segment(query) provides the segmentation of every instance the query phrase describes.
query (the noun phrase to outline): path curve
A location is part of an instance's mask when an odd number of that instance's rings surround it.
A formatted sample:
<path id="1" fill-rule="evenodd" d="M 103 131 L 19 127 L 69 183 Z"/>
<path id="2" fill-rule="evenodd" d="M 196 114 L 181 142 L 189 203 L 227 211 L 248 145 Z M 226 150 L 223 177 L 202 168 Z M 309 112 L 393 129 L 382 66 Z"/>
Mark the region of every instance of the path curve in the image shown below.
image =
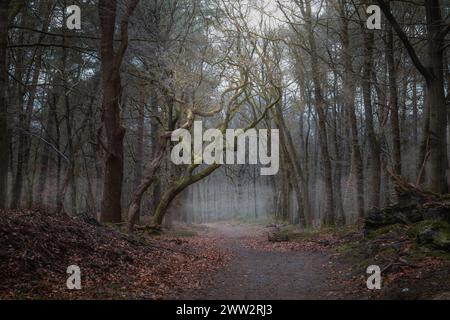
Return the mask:
<path id="1" fill-rule="evenodd" d="M 298 300 L 335 299 L 338 290 L 332 286 L 328 276 L 331 269 L 326 266 L 331 261 L 326 253 L 316 253 L 297 251 L 283 252 L 249 248 L 246 244 L 250 241 L 266 236 L 263 229 L 255 226 L 225 223 L 208 224 L 208 236 L 214 241 L 230 250 L 232 254 L 232 260 L 227 266 L 212 276 L 209 287 L 183 293 L 180 299 L 197 300 Z"/>

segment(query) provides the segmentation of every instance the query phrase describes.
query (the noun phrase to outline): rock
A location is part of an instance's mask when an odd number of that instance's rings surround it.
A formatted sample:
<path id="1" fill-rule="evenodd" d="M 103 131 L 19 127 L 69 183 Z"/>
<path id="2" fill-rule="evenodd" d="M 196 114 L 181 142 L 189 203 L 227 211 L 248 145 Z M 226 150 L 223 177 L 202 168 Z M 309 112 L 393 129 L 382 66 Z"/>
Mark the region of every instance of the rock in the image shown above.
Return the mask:
<path id="1" fill-rule="evenodd" d="M 431 228 L 430 228 L 423 231 L 418 234 L 417 239 L 418 244 L 426 246 L 433 243 L 435 238 L 437 237 L 439 233 L 438 231 Z"/>
<path id="2" fill-rule="evenodd" d="M 432 220 L 441 219 L 450 222 L 450 208 L 447 206 L 441 206 L 437 205 L 432 207 L 424 207 L 418 204 L 404 205 L 397 204 L 387 207 L 382 210 L 378 209 L 371 211 L 365 221 L 365 229 L 369 231 L 372 230 L 395 224 L 403 224 L 408 225 L 417 223 L 426 220 Z"/>
<path id="3" fill-rule="evenodd" d="M 418 209 L 414 209 L 408 214 L 407 218 L 410 223 L 416 223 L 424 220 L 425 219 L 426 219 L 423 214 L 422 210 Z"/>
<path id="4" fill-rule="evenodd" d="M 450 251 L 450 226 L 447 222 L 441 221 L 433 221 L 430 225 L 425 227 L 423 230 L 418 232 L 417 237 L 417 241 L 419 245 L 433 249 L 448 251 Z"/>
<path id="5" fill-rule="evenodd" d="M 391 225 L 396 224 L 410 224 L 418 222 L 423 220 L 423 216 L 420 210 L 415 206 L 405 206 L 396 205 L 390 206 L 382 210 L 377 209 L 370 212 L 368 216 L 365 220 L 365 229 L 370 230 L 377 229 L 382 227 Z"/>
<path id="6" fill-rule="evenodd" d="M 274 228 L 268 232 L 268 241 L 271 242 L 285 242 L 289 241 L 289 240 L 288 236 L 284 233 L 281 232 L 279 228 Z"/>
<path id="7" fill-rule="evenodd" d="M 423 217 L 425 220 L 434 219 L 443 219 L 449 221 L 450 221 L 450 210 L 447 208 L 441 207 L 437 207 L 439 208 L 428 208 L 423 210 Z"/>
<path id="8" fill-rule="evenodd" d="M 370 212 L 368 216 L 365 220 L 365 229 L 367 230 L 371 230 L 379 228 L 396 223 L 394 218 L 393 220 L 393 214 L 388 214 L 389 208 L 379 211 L 374 211 Z"/>

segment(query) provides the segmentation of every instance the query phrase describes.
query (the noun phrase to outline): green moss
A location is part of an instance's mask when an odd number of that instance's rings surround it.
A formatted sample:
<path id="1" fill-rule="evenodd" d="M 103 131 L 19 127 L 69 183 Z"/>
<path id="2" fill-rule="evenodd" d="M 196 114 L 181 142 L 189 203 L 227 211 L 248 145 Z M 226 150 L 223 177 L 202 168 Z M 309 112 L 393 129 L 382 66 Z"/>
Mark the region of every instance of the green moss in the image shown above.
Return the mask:
<path id="1" fill-rule="evenodd" d="M 346 244 L 339 245 L 336 249 L 337 253 L 342 254 L 346 254 L 353 253 L 358 250 L 359 246 L 359 244 L 355 244 L 345 243 Z"/>
<path id="2" fill-rule="evenodd" d="M 408 257 L 409 261 L 413 264 L 420 263 L 418 262 L 422 261 L 427 257 L 434 257 L 442 259 L 446 261 L 450 262 L 450 252 L 447 251 L 437 250 L 416 244 L 415 244 L 408 253 Z"/>
<path id="3" fill-rule="evenodd" d="M 361 225 L 359 224 L 355 224 L 353 225 L 343 226 L 335 228 L 332 232 L 339 236 L 340 237 L 346 237 L 352 235 L 353 235 L 356 233 L 360 233 Z"/>
<path id="4" fill-rule="evenodd" d="M 388 234 L 397 235 L 402 234 L 406 231 L 407 227 L 405 225 L 401 224 L 392 224 L 394 225 L 390 225 L 374 230 L 370 231 L 368 235 L 366 236 L 370 239 L 372 239 L 380 237 Z"/>
<path id="5" fill-rule="evenodd" d="M 302 229 L 297 226 L 293 225 L 287 225 L 282 227 L 280 231 L 278 233 L 282 236 L 286 237 L 289 241 L 296 241 L 312 239 L 320 235 L 322 231 L 310 229 Z"/>
<path id="6" fill-rule="evenodd" d="M 441 228 L 443 223 L 444 224 L 446 223 L 440 220 L 425 220 L 412 225 L 411 225 L 407 232 L 408 237 L 413 238 L 415 238 L 421 233 L 428 229 L 433 228 Z"/>
<path id="7" fill-rule="evenodd" d="M 371 263 L 367 257 L 366 253 L 366 249 L 364 243 L 356 242 L 352 243 L 347 243 L 339 245 L 335 250 L 338 255 L 348 263 L 354 267 L 358 269 L 363 268 L 363 267 L 371 264 Z"/>
<path id="8" fill-rule="evenodd" d="M 416 237 L 423 232 L 430 229 L 434 230 L 439 231 L 439 233 L 441 241 L 445 241 L 450 239 L 450 224 L 447 222 L 443 220 L 426 220 L 415 224 L 410 227 L 407 233 L 409 237 Z"/>
<path id="9" fill-rule="evenodd" d="M 417 240 L 418 245 L 425 248 L 432 250 L 442 250 L 450 253 L 450 225 L 448 222 L 441 220 L 426 220 L 428 221 L 423 221 L 412 226 L 408 231 L 408 236 Z"/>
<path id="10" fill-rule="evenodd" d="M 440 258 L 443 260 L 447 262 L 450 262 L 450 252 L 444 251 L 433 251 L 429 254 L 427 255 L 431 256 L 430 255 L 435 257 Z"/>
<path id="11" fill-rule="evenodd" d="M 390 247 L 385 247 L 380 249 L 378 252 L 378 256 L 384 260 L 391 260 L 398 255 L 398 250 L 393 247 L 389 246 Z"/>
<path id="12" fill-rule="evenodd" d="M 193 237 L 197 235 L 198 234 L 194 231 L 190 230 L 171 230 L 168 234 L 175 237 Z"/>
<path id="13" fill-rule="evenodd" d="M 435 243 L 440 247 L 445 248 L 450 248 L 450 231 L 447 229 L 443 230 L 442 229 L 440 233 L 439 233 L 435 239 Z"/>
<path id="14" fill-rule="evenodd" d="M 410 225 L 400 224 L 402 223 L 387 226 L 374 230 L 369 231 L 364 238 L 358 238 L 357 233 L 358 229 L 354 228 L 350 229 L 336 229 L 332 232 L 346 239 L 346 235 L 350 235 L 350 241 L 346 241 L 333 249 L 340 258 L 353 265 L 355 269 L 364 268 L 368 265 L 376 263 L 385 265 L 390 261 L 397 261 L 398 257 L 401 257 L 413 265 L 419 265 L 426 257 L 436 257 L 448 262 L 450 262 L 450 223 L 440 220 L 426 220 Z M 419 235 L 428 235 L 427 241 L 419 241 Z"/>

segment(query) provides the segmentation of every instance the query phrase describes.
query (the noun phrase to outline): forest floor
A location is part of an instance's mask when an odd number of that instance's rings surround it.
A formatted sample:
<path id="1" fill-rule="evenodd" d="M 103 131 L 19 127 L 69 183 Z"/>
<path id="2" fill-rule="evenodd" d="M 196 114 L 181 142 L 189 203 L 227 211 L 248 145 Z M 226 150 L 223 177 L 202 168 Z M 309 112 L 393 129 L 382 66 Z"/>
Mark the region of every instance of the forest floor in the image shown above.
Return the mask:
<path id="1" fill-rule="evenodd" d="M 219 245 L 231 251 L 232 257 L 230 263 L 212 276 L 209 285 L 201 289 L 185 291 L 182 295 L 176 298 L 187 299 L 216 300 L 292 300 L 315 299 L 330 299 L 350 297 L 348 294 L 342 295 L 342 285 L 335 285 L 330 277 L 330 269 L 333 263 L 327 253 L 316 251 L 321 249 L 317 246 L 305 246 L 301 244 L 277 243 L 268 243 L 267 238 L 267 232 L 264 227 L 256 225 L 224 222 L 205 225 L 208 229 L 205 236 Z"/>
<path id="2" fill-rule="evenodd" d="M 102 226 L 94 220 L 60 214 L 39 208 L 24 210 L 0 210 L 0 299 L 137 299 L 141 300 L 154 299 L 161 299 L 170 295 L 177 295 L 177 291 L 184 289 L 192 289 L 203 286 L 204 274 L 209 274 L 226 264 L 229 259 L 229 253 L 203 237 L 185 237 L 181 234 L 157 238 L 141 235 L 130 236 L 124 233 L 117 226 Z M 81 269 L 81 290 L 68 290 L 66 283 L 69 277 L 66 270 L 73 264 Z"/>
<path id="3" fill-rule="evenodd" d="M 413 227 L 398 225 L 378 230 L 376 235 L 367 237 L 356 228 L 337 230 L 304 231 L 292 226 L 278 226 L 238 222 L 225 222 L 202 225 L 178 225 L 158 236 L 150 236 L 143 233 L 131 236 L 121 232 L 119 228 L 101 226 L 93 220 L 53 213 L 38 208 L 28 210 L 0 211 L 0 299 L 196 299 L 253 300 L 314 299 L 424 299 L 449 298 L 450 288 L 450 259 L 448 254 L 426 251 L 415 247 L 413 239 L 406 236 Z M 383 290 L 368 291 L 366 268 L 371 265 L 379 265 L 382 270 Z M 67 268 L 70 264 L 80 266 L 82 278 L 82 290 L 69 291 L 66 286 Z M 280 241 L 269 241 L 268 236 L 275 226 L 283 236 Z"/>
<path id="4" fill-rule="evenodd" d="M 231 261 L 212 275 L 205 286 L 191 290 L 186 290 L 176 297 L 168 297 L 177 299 L 236 300 L 303 300 L 352 299 L 356 300 L 379 299 L 450 299 L 450 257 L 442 252 L 419 252 L 413 246 L 413 241 L 404 237 L 406 227 L 395 226 L 385 230 L 375 237 L 365 237 L 357 228 L 326 230 L 306 232 L 291 226 L 280 227 L 281 232 L 288 237 L 287 241 L 268 241 L 268 235 L 272 226 L 264 226 L 256 224 L 243 224 L 239 222 L 224 222 L 204 225 L 198 235 L 209 238 L 210 242 L 231 252 Z M 367 279 L 370 275 L 365 272 L 370 265 L 379 265 L 382 270 L 382 290 L 368 290 Z"/>

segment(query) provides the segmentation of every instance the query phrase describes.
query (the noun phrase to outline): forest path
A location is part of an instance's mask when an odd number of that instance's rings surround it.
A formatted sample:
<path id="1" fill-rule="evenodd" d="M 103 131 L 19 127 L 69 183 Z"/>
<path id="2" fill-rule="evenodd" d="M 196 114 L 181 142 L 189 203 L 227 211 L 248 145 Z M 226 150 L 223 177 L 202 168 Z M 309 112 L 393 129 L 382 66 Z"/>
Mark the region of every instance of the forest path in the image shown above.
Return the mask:
<path id="1" fill-rule="evenodd" d="M 267 237 L 267 230 L 259 226 L 244 224 L 223 223 L 207 224 L 208 229 L 207 236 L 220 245 L 231 251 L 232 259 L 228 265 L 214 274 L 208 287 L 183 293 L 180 299 L 225 300 L 282 300 L 335 299 L 338 292 L 337 288 L 333 288 L 328 278 L 329 268 L 325 267 L 330 261 L 326 254 L 297 251 L 276 251 L 255 247 L 251 245 Z"/>

